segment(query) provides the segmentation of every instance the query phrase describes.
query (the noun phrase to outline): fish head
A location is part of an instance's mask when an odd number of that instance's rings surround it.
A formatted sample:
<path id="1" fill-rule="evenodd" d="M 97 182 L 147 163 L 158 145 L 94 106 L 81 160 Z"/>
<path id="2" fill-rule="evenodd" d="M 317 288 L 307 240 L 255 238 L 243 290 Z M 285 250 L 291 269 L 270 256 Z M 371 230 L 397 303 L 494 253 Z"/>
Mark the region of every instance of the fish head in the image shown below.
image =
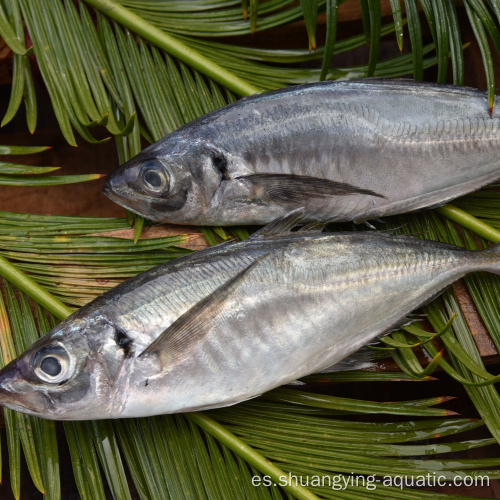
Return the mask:
<path id="1" fill-rule="evenodd" d="M 180 134 L 174 133 L 147 148 L 129 161 L 119 167 L 110 174 L 103 188 L 104 194 L 113 201 L 130 210 L 150 220 L 161 222 L 196 224 L 207 223 L 211 212 L 211 202 L 225 175 L 227 160 L 220 148 L 206 141 L 184 132 Z"/>
<path id="2" fill-rule="evenodd" d="M 44 418 L 59 420 L 84 420 L 98 418 L 109 418 L 112 404 L 113 382 L 110 378 L 110 368 L 116 372 L 120 367 L 120 357 L 109 357 L 112 367 L 103 361 L 108 353 L 106 346 L 115 343 L 107 333 L 114 331 L 109 325 L 93 324 L 79 318 L 63 322 L 41 338 L 16 359 L 5 366 L 0 372 L 0 404 L 13 410 Z M 100 333 L 101 337 L 97 346 L 95 340 Z"/>

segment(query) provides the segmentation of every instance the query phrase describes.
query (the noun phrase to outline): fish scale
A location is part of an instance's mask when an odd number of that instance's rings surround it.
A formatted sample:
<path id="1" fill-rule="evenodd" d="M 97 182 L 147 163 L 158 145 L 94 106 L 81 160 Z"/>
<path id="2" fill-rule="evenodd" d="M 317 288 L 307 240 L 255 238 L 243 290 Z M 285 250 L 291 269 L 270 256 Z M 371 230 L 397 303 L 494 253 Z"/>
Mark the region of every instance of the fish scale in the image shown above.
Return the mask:
<path id="1" fill-rule="evenodd" d="M 346 233 L 290 232 L 301 211 L 295 211 L 241 242 L 223 244 L 176 259 L 130 279 L 83 307 L 35 343 L 19 358 L 0 371 L 0 403 L 10 408 L 43 417 L 64 420 L 133 417 L 215 408 L 235 404 L 314 372 L 329 370 L 363 346 L 405 322 L 413 311 L 433 298 L 452 282 L 470 272 L 481 270 L 500 274 L 500 244 L 479 252 L 434 242 L 376 232 Z M 61 371 L 54 375 L 44 374 L 41 359 L 54 358 L 49 364 L 59 363 Z"/>
<path id="2" fill-rule="evenodd" d="M 322 82 L 283 89 L 242 99 L 185 125 L 146 149 L 110 174 L 104 188 L 106 196 L 132 211 L 152 220 L 185 224 L 218 225 L 264 224 L 297 208 L 305 208 L 305 221 L 362 221 L 439 205 L 500 179 L 500 141 L 498 105 L 490 118 L 486 93 L 473 89 L 396 80 L 365 80 L 356 82 Z"/>

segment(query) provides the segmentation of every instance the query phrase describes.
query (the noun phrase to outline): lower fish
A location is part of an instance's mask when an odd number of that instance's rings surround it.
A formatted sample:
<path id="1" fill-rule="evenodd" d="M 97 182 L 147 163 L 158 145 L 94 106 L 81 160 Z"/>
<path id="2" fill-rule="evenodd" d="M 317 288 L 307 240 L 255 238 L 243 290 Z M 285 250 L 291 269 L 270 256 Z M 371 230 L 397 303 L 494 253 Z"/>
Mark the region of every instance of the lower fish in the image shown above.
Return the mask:
<path id="1" fill-rule="evenodd" d="M 368 80 L 347 82 L 323 82 L 297 86 L 248 97 L 206 115 L 180 128 L 149 147 L 111 173 L 104 187 L 104 192 L 109 198 L 133 212 L 155 221 L 183 224 L 216 225 L 265 224 L 300 207 L 305 207 L 308 221 L 364 221 L 439 205 L 500 179 L 500 118 L 497 103 L 490 118 L 487 93 L 471 88 L 428 84 L 409 80 Z"/>
<path id="2" fill-rule="evenodd" d="M 321 233 L 308 228 L 291 232 L 299 217 L 296 213 L 277 220 L 243 242 L 223 244 L 185 256 L 152 269 L 124 282 L 80 309 L 41 338 L 19 357 L 0 371 L 0 404 L 12 409 L 49 419 L 70 420 L 122 418 L 202 410 L 236 404 L 311 373 L 327 370 L 381 335 L 406 322 L 409 314 L 435 297 L 454 281 L 473 271 L 488 271 L 500 275 L 500 243 L 480 252 L 434 242 L 376 232 Z"/>

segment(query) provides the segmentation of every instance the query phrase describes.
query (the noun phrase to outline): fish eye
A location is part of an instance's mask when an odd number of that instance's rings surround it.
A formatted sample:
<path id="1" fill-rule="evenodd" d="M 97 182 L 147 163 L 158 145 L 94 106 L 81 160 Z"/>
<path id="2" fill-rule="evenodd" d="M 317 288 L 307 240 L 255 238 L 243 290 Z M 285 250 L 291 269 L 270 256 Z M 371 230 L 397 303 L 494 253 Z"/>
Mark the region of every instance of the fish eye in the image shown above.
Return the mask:
<path id="1" fill-rule="evenodd" d="M 53 356 L 47 356 L 41 361 L 40 365 L 40 369 L 46 374 L 50 376 L 54 377 L 60 374 L 62 370 L 61 364 L 57 358 Z"/>
<path id="2" fill-rule="evenodd" d="M 70 360 L 69 355 L 66 350 L 62 346 L 56 345 L 57 346 L 44 347 L 36 354 L 33 360 L 33 366 L 35 374 L 41 381 L 51 383 L 59 383 L 68 379 L 70 375 Z"/>
<path id="3" fill-rule="evenodd" d="M 155 195 L 169 193 L 171 186 L 170 176 L 165 166 L 159 160 L 151 160 L 145 162 L 142 166 L 139 178 L 143 188 L 146 192 Z"/>

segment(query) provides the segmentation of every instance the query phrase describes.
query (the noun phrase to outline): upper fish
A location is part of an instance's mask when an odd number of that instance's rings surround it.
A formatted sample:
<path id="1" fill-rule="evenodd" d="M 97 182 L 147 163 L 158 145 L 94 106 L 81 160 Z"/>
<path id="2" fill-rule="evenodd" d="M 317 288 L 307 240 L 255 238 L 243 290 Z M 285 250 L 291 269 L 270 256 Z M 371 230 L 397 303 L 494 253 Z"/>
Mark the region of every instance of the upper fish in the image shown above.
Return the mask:
<path id="1" fill-rule="evenodd" d="M 217 225 L 264 224 L 299 207 L 304 207 L 309 221 L 362 221 L 439 205 L 479 188 L 500 178 L 500 118 L 497 104 L 490 118 L 486 93 L 471 88 L 437 85 L 404 80 L 364 80 L 348 82 L 325 82 L 302 85 L 248 97 L 194 120 L 144 150 L 138 155 L 111 173 L 104 187 L 105 194 L 115 202 L 151 220 L 184 224 Z"/>
<path id="2" fill-rule="evenodd" d="M 152 269 L 121 284 L 80 309 L 45 335 L 19 357 L 0 371 L 0 405 L 46 418 L 65 420 L 136 417 L 221 407 L 237 403 L 336 364 L 382 334 L 407 321 L 408 314 L 433 298 L 452 282 L 472 271 L 484 270 L 500 274 L 500 244 L 483 251 L 471 251 L 439 243 L 375 232 L 323 233 L 288 230 L 298 221 L 296 213 L 272 224 L 243 242 L 225 244 L 188 255 Z"/>

